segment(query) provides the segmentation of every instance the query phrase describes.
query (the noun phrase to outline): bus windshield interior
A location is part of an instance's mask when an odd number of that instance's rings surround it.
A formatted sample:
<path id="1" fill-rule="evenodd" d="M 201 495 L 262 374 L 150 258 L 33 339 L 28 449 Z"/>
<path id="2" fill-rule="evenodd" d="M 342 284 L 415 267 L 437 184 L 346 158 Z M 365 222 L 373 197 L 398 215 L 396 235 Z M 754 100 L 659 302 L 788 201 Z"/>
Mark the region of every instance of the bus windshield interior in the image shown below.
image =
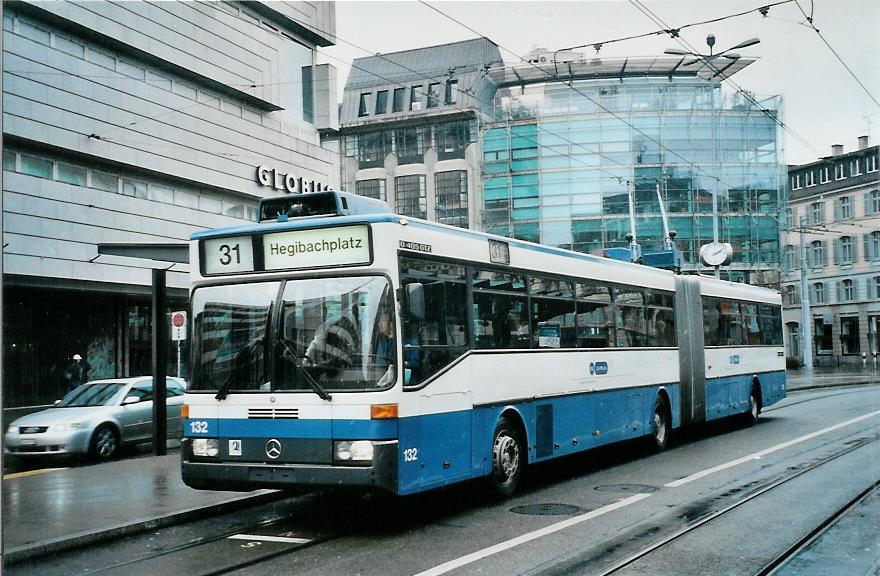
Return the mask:
<path id="1" fill-rule="evenodd" d="M 375 390 L 392 386 L 396 379 L 397 349 L 395 343 L 394 302 L 389 281 L 384 277 L 359 276 L 342 278 L 320 278 L 202 287 L 195 290 L 192 297 L 193 329 L 193 370 L 190 389 L 194 391 L 225 391 L 236 392 L 306 390 L 323 395 L 325 390 Z"/>

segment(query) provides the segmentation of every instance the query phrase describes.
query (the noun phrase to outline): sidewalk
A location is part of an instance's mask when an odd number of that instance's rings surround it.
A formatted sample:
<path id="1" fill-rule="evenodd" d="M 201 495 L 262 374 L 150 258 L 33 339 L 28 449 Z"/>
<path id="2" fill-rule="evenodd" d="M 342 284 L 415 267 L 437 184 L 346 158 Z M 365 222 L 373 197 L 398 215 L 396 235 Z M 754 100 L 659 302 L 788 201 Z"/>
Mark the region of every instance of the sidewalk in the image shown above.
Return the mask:
<path id="1" fill-rule="evenodd" d="M 3 481 L 3 563 L 13 563 L 125 535 L 188 521 L 218 513 L 239 509 L 278 498 L 283 493 L 267 490 L 248 493 L 199 491 L 185 486 L 181 479 L 179 450 L 164 456 L 143 456 L 113 461 L 108 463 L 18 474 Z"/>
<path id="2" fill-rule="evenodd" d="M 197 491 L 183 485 L 180 474 L 180 453 L 174 451 L 164 457 L 143 456 L 118 460 L 103 464 L 17 474 L 3 481 L 2 507 L 4 563 L 13 563 L 117 537 L 184 522 L 226 511 L 240 509 L 283 497 L 283 493 L 266 490 L 248 493 Z M 828 386 L 863 384 L 880 384 L 880 373 L 870 370 L 841 371 L 824 368 L 809 374 L 802 371 L 788 371 L 788 390 L 793 391 Z"/>
<path id="3" fill-rule="evenodd" d="M 842 368 L 816 367 L 811 373 L 802 369 L 794 370 L 789 369 L 786 374 L 787 388 L 790 391 L 830 386 L 847 385 L 880 384 L 880 371 L 876 370 L 869 364 L 867 368 L 846 369 Z"/>

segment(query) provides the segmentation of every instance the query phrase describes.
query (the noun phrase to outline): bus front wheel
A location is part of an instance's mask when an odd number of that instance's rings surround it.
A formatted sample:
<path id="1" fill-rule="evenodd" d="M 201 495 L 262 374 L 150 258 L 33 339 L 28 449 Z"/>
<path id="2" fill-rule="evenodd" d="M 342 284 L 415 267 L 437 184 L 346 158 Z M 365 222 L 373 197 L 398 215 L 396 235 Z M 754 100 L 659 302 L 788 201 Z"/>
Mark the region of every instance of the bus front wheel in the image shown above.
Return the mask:
<path id="1" fill-rule="evenodd" d="M 525 455 L 521 438 L 516 428 L 505 418 L 501 418 L 496 426 L 493 437 L 492 454 L 492 471 L 490 477 L 490 491 L 497 497 L 508 498 L 514 493 L 520 481 L 525 463 Z"/>

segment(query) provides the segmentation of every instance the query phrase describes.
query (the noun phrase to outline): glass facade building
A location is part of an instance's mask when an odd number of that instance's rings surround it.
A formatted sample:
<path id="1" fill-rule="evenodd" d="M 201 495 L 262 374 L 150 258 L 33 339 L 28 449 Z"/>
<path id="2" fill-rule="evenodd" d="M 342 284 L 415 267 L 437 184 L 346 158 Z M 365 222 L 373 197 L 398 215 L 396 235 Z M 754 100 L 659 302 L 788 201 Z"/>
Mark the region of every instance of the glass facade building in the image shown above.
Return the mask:
<path id="1" fill-rule="evenodd" d="M 775 116 L 780 113 L 781 98 L 762 99 L 759 109 L 742 94 L 724 95 L 717 80 L 703 70 L 676 70 L 679 59 L 650 59 L 650 64 L 626 73 L 627 61 L 597 63 L 585 60 L 557 65 L 571 72 L 571 76 L 549 76 L 533 67 L 504 68 L 489 73 L 498 86 L 489 120 L 481 123 L 482 163 L 481 225 L 487 232 L 598 254 L 610 247 L 627 246 L 624 236 L 630 231 L 630 194 L 634 202 L 636 236 L 644 251 L 659 248 L 664 240 L 660 198 L 667 213 L 669 226 L 677 232 L 676 244 L 684 254 L 687 269 L 699 268 L 699 247 L 713 239 L 713 195 L 717 195 L 719 240 L 733 244 L 733 263 L 721 276 L 756 283 L 768 283 L 779 268 L 779 214 L 784 203 L 781 146 Z M 741 58 L 737 70 L 751 62 Z"/>

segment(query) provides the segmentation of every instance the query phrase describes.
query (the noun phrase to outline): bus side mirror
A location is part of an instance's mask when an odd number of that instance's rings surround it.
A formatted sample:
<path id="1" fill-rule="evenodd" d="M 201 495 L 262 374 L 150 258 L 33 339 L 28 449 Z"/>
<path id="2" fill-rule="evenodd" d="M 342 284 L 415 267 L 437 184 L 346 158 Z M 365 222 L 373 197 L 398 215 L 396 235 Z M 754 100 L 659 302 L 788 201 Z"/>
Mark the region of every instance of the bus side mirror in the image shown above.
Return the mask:
<path id="1" fill-rule="evenodd" d="M 424 319 L 425 315 L 425 309 L 424 288 L 421 283 L 410 283 L 405 286 L 403 309 L 406 321 L 411 320 L 420 321 Z"/>

